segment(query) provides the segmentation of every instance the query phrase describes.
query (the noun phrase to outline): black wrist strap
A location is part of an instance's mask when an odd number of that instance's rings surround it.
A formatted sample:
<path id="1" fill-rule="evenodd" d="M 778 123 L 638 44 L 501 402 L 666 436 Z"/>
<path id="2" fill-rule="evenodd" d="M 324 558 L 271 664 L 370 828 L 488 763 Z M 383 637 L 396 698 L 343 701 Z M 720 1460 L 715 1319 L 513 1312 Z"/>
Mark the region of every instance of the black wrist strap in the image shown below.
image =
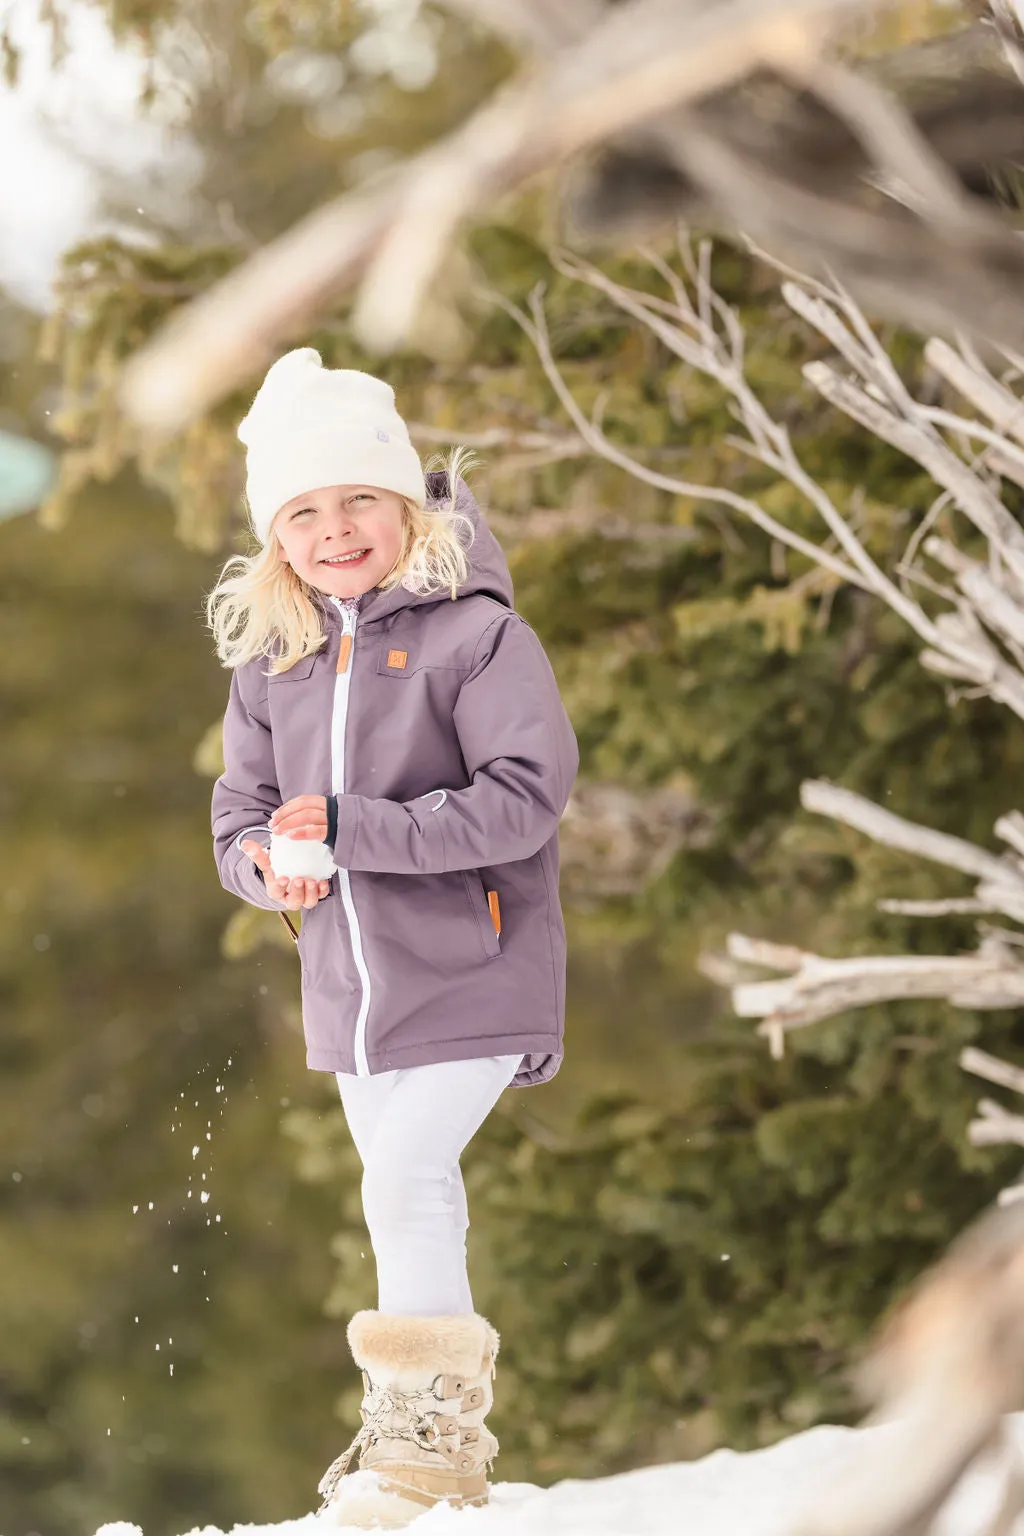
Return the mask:
<path id="1" fill-rule="evenodd" d="M 337 839 L 338 827 L 338 799 L 336 795 L 328 795 L 326 799 L 327 809 L 327 833 L 323 842 L 333 851 Z"/>

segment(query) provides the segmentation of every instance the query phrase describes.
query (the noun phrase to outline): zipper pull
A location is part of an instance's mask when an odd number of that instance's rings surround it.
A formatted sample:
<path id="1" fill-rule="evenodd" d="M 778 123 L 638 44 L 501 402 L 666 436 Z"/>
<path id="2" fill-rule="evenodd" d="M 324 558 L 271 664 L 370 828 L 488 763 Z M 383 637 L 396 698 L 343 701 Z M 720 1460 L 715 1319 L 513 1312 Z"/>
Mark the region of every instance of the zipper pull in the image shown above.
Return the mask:
<path id="1" fill-rule="evenodd" d="M 347 672 L 354 642 L 355 624 L 355 616 L 351 614 L 349 610 L 342 610 L 343 629 L 340 641 L 338 660 L 336 670 L 337 674 L 343 674 Z"/>

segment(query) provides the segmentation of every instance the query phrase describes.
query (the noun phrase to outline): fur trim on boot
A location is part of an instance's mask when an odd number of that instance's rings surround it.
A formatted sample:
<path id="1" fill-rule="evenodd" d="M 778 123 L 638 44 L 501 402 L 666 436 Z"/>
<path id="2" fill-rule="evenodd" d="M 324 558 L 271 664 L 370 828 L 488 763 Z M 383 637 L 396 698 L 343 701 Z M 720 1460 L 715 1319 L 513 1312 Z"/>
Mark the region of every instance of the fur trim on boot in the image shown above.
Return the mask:
<path id="1" fill-rule="evenodd" d="M 478 1373 L 485 1354 L 497 1358 L 499 1337 L 496 1331 L 483 1317 L 476 1314 L 424 1317 L 392 1315 L 366 1310 L 355 1314 L 348 1325 L 347 1336 L 353 1359 L 359 1368 L 391 1385 L 402 1387 L 409 1378 L 421 1383 L 425 1369 L 448 1375 L 471 1376 Z"/>
<path id="2" fill-rule="evenodd" d="M 493 1400 L 491 1386 L 499 1343 L 498 1334 L 485 1319 L 475 1314 L 434 1317 L 394 1316 L 368 1310 L 354 1315 L 347 1332 L 354 1360 L 363 1372 L 362 1428 L 347 1451 L 333 1463 L 319 1485 L 324 1501 L 321 1511 L 342 1526 L 399 1528 L 436 1503 L 447 1501 L 457 1507 L 487 1503 L 489 1488 L 486 1472 L 498 1449 L 497 1441 L 482 1421 Z M 375 1487 L 346 1486 L 342 1482 L 358 1449 L 360 1470 L 376 1473 Z"/>

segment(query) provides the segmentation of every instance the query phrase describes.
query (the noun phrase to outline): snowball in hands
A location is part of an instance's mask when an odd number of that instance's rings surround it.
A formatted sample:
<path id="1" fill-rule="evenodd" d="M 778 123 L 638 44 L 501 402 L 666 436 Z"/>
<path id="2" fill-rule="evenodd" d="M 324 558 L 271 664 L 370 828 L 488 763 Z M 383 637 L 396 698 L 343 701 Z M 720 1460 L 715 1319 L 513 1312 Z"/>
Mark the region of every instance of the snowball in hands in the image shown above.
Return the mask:
<path id="1" fill-rule="evenodd" d="M 326 843 L 291 838 L 285 835 L 273 833 L 270 840 L 269 855 L 274 875 L 279 878 L 311 878 L 328 881 L 338 869 Z"/>

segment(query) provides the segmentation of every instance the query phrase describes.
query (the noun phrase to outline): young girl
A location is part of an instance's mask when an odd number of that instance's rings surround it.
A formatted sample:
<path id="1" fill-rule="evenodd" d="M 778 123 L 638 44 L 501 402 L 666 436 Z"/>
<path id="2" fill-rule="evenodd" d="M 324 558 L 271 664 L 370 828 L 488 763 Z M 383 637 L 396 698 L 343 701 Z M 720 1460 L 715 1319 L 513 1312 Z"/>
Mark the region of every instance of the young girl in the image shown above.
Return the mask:
<path id="1" fill-rule="evenodd" d="M 224 888 L 263 909 L 304 911 L 298 943 L 308 1066 L 336 1074 L 346 1117 L 364 1168 L 361 1199 L 377 1266 L 380 1309 L 353 1316 L 347 1336 L 364 1381 L 363 1428 L 320 1483 L 325 1505 L 341 1524 L 403 1523 L 437 1501 L 483 1504 L 497 1441 L 485 1425 L 499 1336 L 474 1309 L 466 1271 L 467 1210 L 459 1157 L 506 1086 L 546 1082 L 561 1064 L 566 941 L 558 898 L 557 828 L 577 770 L 577 746 L 544 651 L 530 627 L 514 611 L 509 567 L 453 463 L 448 472 L 425 476 L 387 384 L 361 372 L 324 369 L 317 352 L 304 347 L 272 365 L 238 433 L 247 450 L 247 497 L 260 552 L 229 561 L 208 603 L 219 656 L 233 671 L 224 727 L 224 772 L 214 788 L 212 814 L 216 861 Z M 376 1477 L 342 1482 L 356 1452 Z"/>

